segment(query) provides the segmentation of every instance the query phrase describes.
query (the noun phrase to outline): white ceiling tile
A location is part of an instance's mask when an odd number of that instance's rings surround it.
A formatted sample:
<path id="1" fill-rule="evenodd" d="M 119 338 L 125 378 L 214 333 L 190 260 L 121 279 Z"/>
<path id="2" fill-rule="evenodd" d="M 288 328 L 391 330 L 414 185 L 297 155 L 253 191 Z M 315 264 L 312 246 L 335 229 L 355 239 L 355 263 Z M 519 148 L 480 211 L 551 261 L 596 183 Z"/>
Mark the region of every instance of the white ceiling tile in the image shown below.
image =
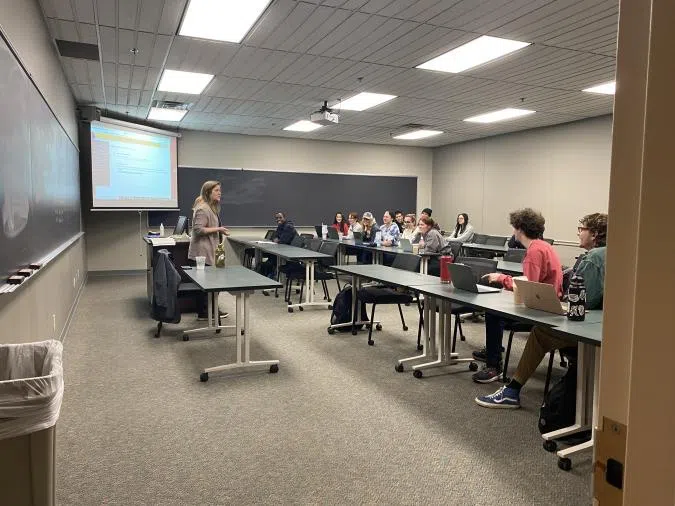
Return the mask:
<path id="1" fill-rule="evenodd" d="M 171 37 L 164 35 L 157 35 L 154 40 L 154 46 L 152 49 L 149 65 L 156 67 L 161 67 L 163 63 L 165 58 L 171 42 Z"/>
<path id="2" fill-rule="evenodd" d="M 50 5 L 50 11 L 53 17 L 63 20 L 75 21 L 74 14 L 69 0 L 51 0 Z"/>
<path id="3" fill-rule="evenodd" d="M 145 32 L 156 33 L 159 27 L 160 22 L 164 5 L 164 0 L 141 0 L 141 9 L 138 21 L 138 29 Z"/>
<path id="4" fill-rule="evenodd" d="M 72 4 L 76 13 L 76 18 L 79 22 L 83 23 L 94 24 L 95 22 L 94 9 L 94 0 L 72 0 Z"/>
<path id="5" fill-rule="evenodd" d="M 95 7 L 96 7 L 99 24 L 104 26 L 113 27 L 117 27 L 117 0 L 96 0 Z"/>
<path id="6" fill-rule="evenodd" d="M 108 86 L 112 87 L 117 85 L 117 65 L 113 63 L 103 63 L 103 71 L 105 86 L 108 87 Z"/>
<path id="7" fill-rule="evenodd" d="M 118 62 L 125 64 L 132 64 L 135 56 L 129 51 L 136 46 L 136 31 L 120 29 L 118 32 Z"/>
<path id="8" fill-rule="evenodd" d="M 186 6 L 187 0 L 164 0 L 164 7 L 161 13 L 159 28 L 158 32 L 167 35 L 173 35 L 177 33 L 181 16 Z"/>
<path id="9" fill-rule="evenodd" d="M 351 12 L 343 9 L 330 9 L 331 13 L 327 20 L 323 21 L 319 14 L 321 7 L 314 12 L 314 14 L 305 26 L 300 27 L 294 35 L 286 40 L 295 44 L 290 50 L 302 53 L 307 51 L 314 46 L 344 22 L 351 14 Z M 295 39 L 299 40 L 296 44 Z"/>
<path id="10" fill-rule="evenodd" d="M 135 65 L 147 66 L 151 64 L 151 62 L 155 45 L 155 34 L 140 31 L 136 33 L 135 49 L 138 49 L 138 54 L 132 55 L 131 62 Z"/>
<path id="11" fill-rule="evenodd" d="M 292 36 L 295 31 L 306 23 L 308 19 L 316 8 L 314 4 L 301 3 L 297 3 L 294 9 L 287 16 L 283 23 L 277 25 L 276 29 L 269 34 L 261 46 L 266 48 L 275 49 L 283 43 L 288 38 Z"/>
<path id="12" fill-rule="evenodd" d="M 146 89 L 145 88 L 147 73 L 147 67 L 134 66 L 132 69 L 131 84 L 131 89 L 138 90 Z"/>
<path id="13" fill-rule="evenodd" d="M 115 28 L 101 26 L 99 30 L 100 36 L 100 49 L 103 61 L 106 62 L 117 62 L 118 45 L 117 42 L 117 33 Z"/>
<path id="14" fill-rule="evenodd" d="M 91 91 L 90 85 L 78 85 L 77 90 L 77 98 L 78 102 L 87 104 L 93 102 L 93 97 Z"/>
<path id="15" fill-rule="evenodd" d="M 124 29 L 135 30 L 137 27 L 139 4 L 139 0 L 118 0 L 118 19 L 119 27 Z"/>
<path id="16" fill-rule="evenodd" d="M 263 14 L 258 22 L 247 36 L 243 42 L 247 45 L 262 47 L 264 42 L 278 27 L 284 23 L 288 15 L 295 9 L 297 2 L 293 0 L 275 0 Z"/>
<path id="17" fill-rule="evenodd" d="M 117 83 L 118 87 L 124 88 L 128 88 L 130 84 L 131 78 L 131 66 L 127 65 L 121 65 L 121 64 L 117 66 Z"/>
<path id="18" fill-rule="evenodd" d="M 328 33 L 312 47 L 307 50 L 308 53 L 313 54 L 323 54 L 324 51 L 328 51 L 332 47 L 339 42 L 348 37 L 364 23 L 370 18 L 370 15 L 358 12 L 353 12 L 343 23 Z"/>
<path id="19" fill-rule="evenodd" d="M 96 32 L 96 28 L 95 24 L 78 23 L 77 28 L 79 35 L 79 41 L 85 43 L 91 44 L 98 45 L 98 37 Z"/>
<path id="20" fill-rule="evenodd" d="M 128 104 L 131 105 L 138 106 L 139 104 L 141 92 L 140 90 L 133 90 L 133 89 L 128 91 Z"/>
<path id="21" fill-rule="evenodd" d="M 57 28 L 57 38 L 70 41 L 79 41 L 79 36 L 76 27 L 76 23 L 71 21 L 57 20 L 55 25 Z"/>

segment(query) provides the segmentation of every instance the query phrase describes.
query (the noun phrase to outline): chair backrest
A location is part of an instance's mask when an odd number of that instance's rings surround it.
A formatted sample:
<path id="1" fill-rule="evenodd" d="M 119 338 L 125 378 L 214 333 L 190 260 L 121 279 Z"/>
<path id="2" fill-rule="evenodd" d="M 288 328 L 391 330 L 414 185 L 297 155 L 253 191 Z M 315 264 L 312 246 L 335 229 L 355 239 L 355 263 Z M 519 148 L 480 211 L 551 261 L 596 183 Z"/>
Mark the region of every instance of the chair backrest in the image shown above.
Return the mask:
<path id="1" fill-rule="evenodd" d="M 545 238 L 541 239 L 543 240 L 551 245 L 555 244 L 554 243 L 554 239 Z"/>
<path id="2" fill-rule="evenodd" d="M 525 256 L 527 250 L 521 249 L 516 249 L 510 248 L 505 254 L 503 258 L 504 261 L 522 263 Z"/>
<path id="3" fill-rule="evenodd" d="M 503 236 L 487 236 L 486 242 L 485 243 L 486 245 L 495 246 L 504 246 L 508 238 Z"/>
<path id="4" fill-rule="evenodd" d="M 488 236 L 484 234 L 482 234 L 474 233 L 472 240 L 473 243 L 478 244 L 486 244 L 486 243 Z"/>
<path id="5" fill-rule="evenodd" d="M 307 243 L 307 248 L 313 251 L 319 252 L 321 246 L 323 242 L 322 239 L 312 237 Z"/>
<path id="6" fill-rule="evenodd" d="M 322 258 L 319 263 L 323 266 L 330 266 L 335 265 L 337 257 L 336 257 L 339 245 L 338 243 L 326 241 L 319 246 L 318 252 L 326 254 L 331 256 L 331 259 L 326 258 Z"/>
<path id="7" fill-rule="evenodd" d="M 456 258 L 460 256 L 462 245 L 462 243 L 457 241 L 450 241 L 449 240 L 448 245 L 451 249 L 453 257 L 454 258 Z"/>
<path id="8" fill-rule="evenodd" d="M 300 236 L 307 239 L 312 239 L 314 238 L 314 234 L 310 233 L 301 233 Z"/>
<path id="9" fill-rule="evenodd" d="M 417 255 L 403 254 L 397 254 L 395 257 L 391 267 L 395 268 L 414 272 L 418 271 L 421 259 Z"/>
<path id="10" fill-rule="evenodd" d="M 305 245 L 305 239 L 299 235 L 295 235 L 292 240 L 290 244 L 291 246 L 300 247 L 304 247 Z"/>
<path id="11" fill-rule="evenodd" d="M 277 230 L 271 229 L 269 230 L 266 231 L 264 239 L 265 238 L 266 240 L 270 240 L 273 238 L 276 231 Z"/>
<path id="12" fill-rule="evenodd" d="M 474 274 L 474 278 L 477 284 L 487 284 L 480 279 L 486 274 L 492 273 L 497 271 L 497 266 L 498 262 L 496 260 L 472 257 L 460 257 L 455 260 L 455 263 L 460 263 L 469 266 Z"/>

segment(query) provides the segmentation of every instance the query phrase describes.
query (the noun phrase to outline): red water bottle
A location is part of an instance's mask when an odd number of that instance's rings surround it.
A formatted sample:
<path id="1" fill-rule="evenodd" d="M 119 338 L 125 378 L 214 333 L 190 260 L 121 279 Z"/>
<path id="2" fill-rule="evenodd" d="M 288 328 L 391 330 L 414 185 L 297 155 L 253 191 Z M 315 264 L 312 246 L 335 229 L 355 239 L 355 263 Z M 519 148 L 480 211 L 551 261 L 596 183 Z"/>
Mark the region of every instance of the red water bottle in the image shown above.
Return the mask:
<path id="1" fill-rule="evenodd" d="M 441 283 L 450 283 L 451 281 L 450 272 L 448 266 L 452 262 L 453 258 L 450 256 L 444 256 L 446 255 L 440 257 L 440 275 Z"/>

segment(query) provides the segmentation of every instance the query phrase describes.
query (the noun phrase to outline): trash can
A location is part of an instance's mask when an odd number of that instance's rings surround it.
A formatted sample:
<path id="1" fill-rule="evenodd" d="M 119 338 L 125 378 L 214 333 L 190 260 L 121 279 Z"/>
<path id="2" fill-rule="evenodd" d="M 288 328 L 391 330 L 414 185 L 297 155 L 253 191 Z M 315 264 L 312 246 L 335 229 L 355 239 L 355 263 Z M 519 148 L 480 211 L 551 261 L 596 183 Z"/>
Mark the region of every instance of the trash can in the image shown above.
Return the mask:
<path id="1" fill-rule="evenodd" d="M 39 506 L 55 504 L 55 425 L 59 415 L 64 390 L 62 360 L 62 344 L 58 341 L 50 340 L 37 343 L 0 345 L 0 502 L 4 504 Z"/>

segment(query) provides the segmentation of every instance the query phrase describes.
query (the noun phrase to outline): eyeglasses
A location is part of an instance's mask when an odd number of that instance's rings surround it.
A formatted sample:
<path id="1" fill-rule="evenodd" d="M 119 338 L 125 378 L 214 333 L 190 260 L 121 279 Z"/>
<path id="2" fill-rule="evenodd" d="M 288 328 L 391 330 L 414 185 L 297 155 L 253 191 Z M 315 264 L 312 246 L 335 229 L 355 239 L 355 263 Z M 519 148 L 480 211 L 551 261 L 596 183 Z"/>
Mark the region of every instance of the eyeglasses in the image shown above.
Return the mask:
<path id="1" fill-rule="evenodd" d="M 586 227 L 579 226 L 578 229 L 578 233 L 580 233 L 585 230 L 590 230 L 588 229 L 590 228 Z"/>

